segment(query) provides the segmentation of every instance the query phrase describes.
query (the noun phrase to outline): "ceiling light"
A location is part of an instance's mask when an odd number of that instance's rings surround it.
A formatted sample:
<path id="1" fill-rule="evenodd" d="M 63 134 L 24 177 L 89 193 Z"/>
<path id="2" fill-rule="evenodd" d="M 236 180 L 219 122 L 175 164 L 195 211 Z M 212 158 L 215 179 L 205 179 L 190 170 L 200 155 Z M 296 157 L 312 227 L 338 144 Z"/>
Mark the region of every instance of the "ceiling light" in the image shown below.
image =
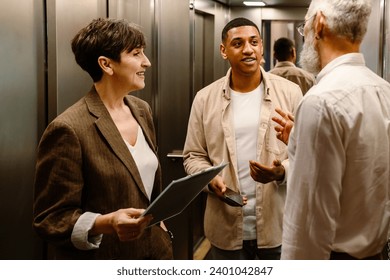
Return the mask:
<path id="1" fill-rule="evenodd" d="M 244 1 L 243 4 L 247 6 L 266 6 L 266 4 L 264 2 L 260 1 L 251 2 L 249 1 Z"/>

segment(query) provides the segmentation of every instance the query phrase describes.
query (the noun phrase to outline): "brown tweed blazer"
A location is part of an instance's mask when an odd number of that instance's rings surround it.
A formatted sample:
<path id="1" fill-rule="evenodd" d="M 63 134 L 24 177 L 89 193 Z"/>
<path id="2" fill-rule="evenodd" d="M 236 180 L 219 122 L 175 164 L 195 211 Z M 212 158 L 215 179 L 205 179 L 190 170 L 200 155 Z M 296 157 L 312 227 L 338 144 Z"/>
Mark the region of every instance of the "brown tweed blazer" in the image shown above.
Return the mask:
<path id="1" fill-rule="evenodd" d="M 33 226 L 39 236 L 52 245 L 52 252 L 50 257 L 61 259 L 161 259 L 172 258 L 172 250 L 169 236 L 158 226 L 149 227 L 140 239 L 129 242 L 120 242 L 117 237 L 108 235 L 104 236 L 99 249 L 85 251 L 76 249 L 72 244 L 70 239 L 73 228 L 80 215 L 87 211 L 97 213 L 106 214 L 122 208 L 147 208 L 149 202 L 137 167 L 125 143 L 107 110 L 93 86 L 90 92 L 49 124 L 44 133 L 39 144 L 37 157 L 36 172 L 34 187 L 34 209 Z M 150 106 L 145 101 L 133 96 L 126 96 L 125 101 L 140 126 L 151 149 L 157 154 L 157 149 L 154 128 Z M 161 192 L 161 170 L 159 165 L 155 178 L 152 200 Z"/>

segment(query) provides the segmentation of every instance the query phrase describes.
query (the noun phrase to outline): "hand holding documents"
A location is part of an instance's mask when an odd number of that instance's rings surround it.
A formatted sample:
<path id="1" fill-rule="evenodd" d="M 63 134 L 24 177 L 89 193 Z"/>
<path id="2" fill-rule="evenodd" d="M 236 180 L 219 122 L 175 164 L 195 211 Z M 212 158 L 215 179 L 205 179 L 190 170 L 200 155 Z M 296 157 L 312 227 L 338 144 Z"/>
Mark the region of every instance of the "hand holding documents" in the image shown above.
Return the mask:
<path id="1" fill-rule="evenodd" d="M 189 205 L 204 188 L 228 163 L 223 163 L 206 169 L 200 172 L 172 181 L 164 190 L 150 205 L 142 215 L 152 214 L 153 218 L 150 226 L 170 218 L 179 214 Z"/>

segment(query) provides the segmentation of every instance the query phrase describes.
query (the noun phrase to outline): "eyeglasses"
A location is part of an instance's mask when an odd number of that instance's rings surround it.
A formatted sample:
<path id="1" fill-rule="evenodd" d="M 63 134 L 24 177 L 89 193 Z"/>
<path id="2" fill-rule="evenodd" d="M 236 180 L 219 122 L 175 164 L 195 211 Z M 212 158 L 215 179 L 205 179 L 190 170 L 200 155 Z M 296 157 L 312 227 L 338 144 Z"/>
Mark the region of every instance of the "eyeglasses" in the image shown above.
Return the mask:
<path id="1" fill-rule="evenodd" d="M 315 13 L 314 15 L 310 17 L 304 21 L 299 24 L 298 25 L 296 28 L 298 32 L 301 36 L 304 36 L 304 29 L 306 22 L 315 16 L 317 15 Z"/>

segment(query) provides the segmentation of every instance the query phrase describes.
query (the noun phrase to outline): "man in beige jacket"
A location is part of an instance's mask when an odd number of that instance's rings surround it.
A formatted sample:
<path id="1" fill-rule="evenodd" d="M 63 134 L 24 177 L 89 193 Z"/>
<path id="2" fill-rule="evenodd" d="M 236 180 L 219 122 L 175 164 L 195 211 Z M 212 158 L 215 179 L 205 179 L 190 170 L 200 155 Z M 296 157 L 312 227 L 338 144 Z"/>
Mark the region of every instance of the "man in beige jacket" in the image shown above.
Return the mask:
<path id="1" fill-rule="evenodd" d="M 198 92 L 193 102 L 184 150 L 184 166 L 187 173 L 191 174 L 224 161 L 231 163 L 223 171 L 210 182 L 204 223 L 205 233 L 212 245 L 211 254 L 212 259 L 279 259 L 281 249 L 283 213 L 286 192 L 285 183 L 287 168 L 287 154 L 286 145 L 277 139 L 272 118 L 275 114 L 275 108 L 281 108 L 286 111 L 294 113 L 302 97 L 302 93 L 298 85 L 278 76 L 267 73 L 261 68 L 262 42 L 258 27 L 250 20 L 243 18 L 237 18 L 228 23 L 222 31 L 222 41 L 220 48 L 222 57 L 228 60 L 231 66 L 226 76 L 216 81 Z M 246 198 L 246 204 L 242 207 L 233 207 L 225 203 L 220 199 L 228 188 L 240 193 Z"/>
<path id="2" fill-rule="evenodd" d="M 296 49 L 293 41 L 288 38 L 282 37 L 275 41 L 274 46 L 274 56 L 277 62 L 274 68 L 269 71 L 271 73 L 280 76 L 289 80 L 299 85 L 302 91 L 303 95 L 315 84 L 315 76 L 309 72 L 303 69 L 296 66 L 295 63 L 297 58 L 296 53 Z"/>

